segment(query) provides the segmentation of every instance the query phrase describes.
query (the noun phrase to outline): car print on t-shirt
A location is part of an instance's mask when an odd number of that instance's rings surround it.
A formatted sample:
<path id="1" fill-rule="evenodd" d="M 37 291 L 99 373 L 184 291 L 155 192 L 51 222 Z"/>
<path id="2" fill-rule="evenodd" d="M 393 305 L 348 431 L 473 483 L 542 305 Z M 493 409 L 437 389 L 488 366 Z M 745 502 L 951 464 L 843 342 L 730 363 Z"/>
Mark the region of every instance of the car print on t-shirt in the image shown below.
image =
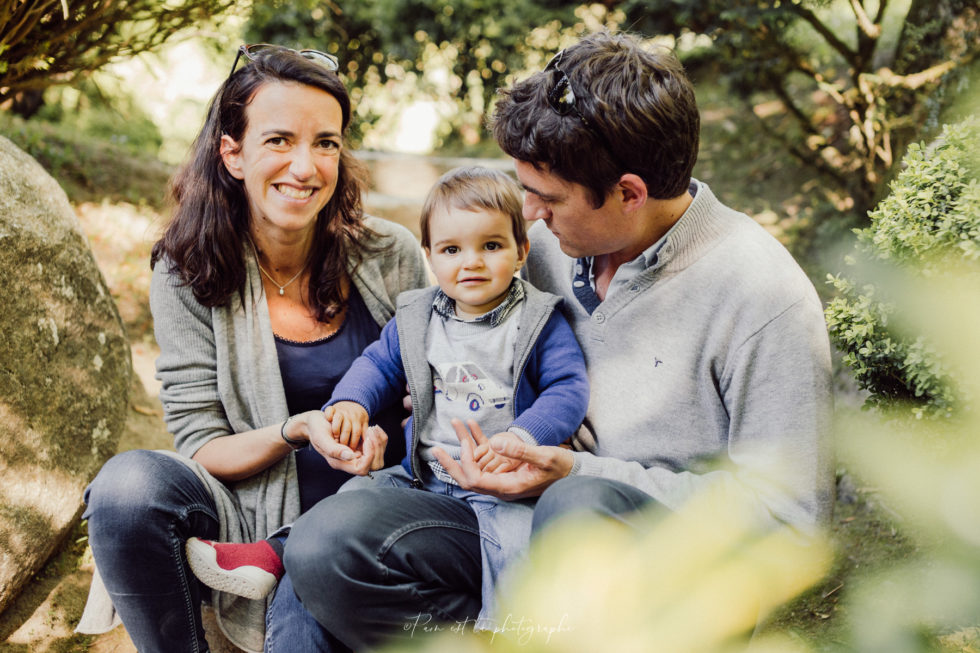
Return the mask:
<path id="1" fill-rule="evenodd" d="M 488 404 L 500 410 L 510 402 L 509 392 L 488 376 L 476 362 L 460 362 L 458 363 L 448 363 L 435 366 L 433 378 L 434 391 L 437 395 L 441 393 L 448 401 L 465 401 L 471 411 L 477 411 L 483 406 Z"/>

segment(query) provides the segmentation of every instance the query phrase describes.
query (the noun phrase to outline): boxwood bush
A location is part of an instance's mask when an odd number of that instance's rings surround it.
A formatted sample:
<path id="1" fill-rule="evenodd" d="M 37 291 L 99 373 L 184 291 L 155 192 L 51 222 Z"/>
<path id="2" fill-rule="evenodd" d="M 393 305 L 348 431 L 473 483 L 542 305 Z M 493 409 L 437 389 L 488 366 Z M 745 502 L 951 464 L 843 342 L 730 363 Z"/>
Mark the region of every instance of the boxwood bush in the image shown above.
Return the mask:
<path id="1" fill-rule="evenodd" d="M 902 300 L 893 294 L 888 285 L 858 280 L 861 260 L 898 269 L 903 273 L 934 278 L 953 264 L 980 268 L 980 120 L 970 119 L 944 128 L 942 136 L 930 145 L 912 144 L 904 159 L 904 169 L 890 185 L 891 193 L 869 214 L 871 225 L 857 231 L 856 253 L 846 259 L 848 270 L 827 279 L 838 292 L 825 311 L 831 338 L 843 355 L 843 362 L 851 369 L 859 387 L 869 392 L 865 407 L 910 410 L 915 417 L 947 417 L 955 413 L 960 402 L 955 381 L 934 348 L 924 337 L 896 330 L 893 325 Z"/>

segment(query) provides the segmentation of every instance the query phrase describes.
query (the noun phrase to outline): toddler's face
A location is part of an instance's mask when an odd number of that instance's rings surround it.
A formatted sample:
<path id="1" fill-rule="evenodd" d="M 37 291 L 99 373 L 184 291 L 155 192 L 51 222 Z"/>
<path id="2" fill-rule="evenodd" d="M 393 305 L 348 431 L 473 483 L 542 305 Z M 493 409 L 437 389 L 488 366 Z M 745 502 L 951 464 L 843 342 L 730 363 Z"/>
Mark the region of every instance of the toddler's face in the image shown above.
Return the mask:
<path id="1" fill-rule="evenodd" d="M 457 315 L 464 318 L 476 317 L 494 309 L 504 300 L 513 277 L 523 264 L 528 251 L 528 245 L 518 246 L 514 237 L 512 224 L 509 217 L 497 211 L 483 209 L 469 210 L 451 207 L 437 210 L 430 217 L 429 228 L 431 247 L 426 250 L 431 267 L 443 292 L 456 301 Z"/>

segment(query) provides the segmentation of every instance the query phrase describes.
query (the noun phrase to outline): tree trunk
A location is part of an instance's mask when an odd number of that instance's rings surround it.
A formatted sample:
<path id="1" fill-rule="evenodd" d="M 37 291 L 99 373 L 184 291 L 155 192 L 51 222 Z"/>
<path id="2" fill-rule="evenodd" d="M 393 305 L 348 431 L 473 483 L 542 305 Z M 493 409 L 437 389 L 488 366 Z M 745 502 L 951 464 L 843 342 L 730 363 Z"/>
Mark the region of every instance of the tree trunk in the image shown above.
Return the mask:
<path id="1" fill-rule="evenodd" d="M 25 119 L 29 119 L 35 115 L 44 104 L 43 95 L 43 89 L 29 89 L 18 92 L 13 96 L 10 110 L 15 114 Z"/>

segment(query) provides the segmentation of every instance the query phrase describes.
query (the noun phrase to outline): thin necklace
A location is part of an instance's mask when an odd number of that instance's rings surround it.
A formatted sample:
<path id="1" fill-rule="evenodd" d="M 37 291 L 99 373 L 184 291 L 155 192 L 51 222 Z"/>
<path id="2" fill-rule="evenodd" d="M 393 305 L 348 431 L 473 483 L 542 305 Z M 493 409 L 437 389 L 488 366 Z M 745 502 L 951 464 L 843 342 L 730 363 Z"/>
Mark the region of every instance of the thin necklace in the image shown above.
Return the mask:
<path id="1" fill-rule="evenodd" d="M 283 297 L 286 288 L 300 276 L 304 272 L 308 265 L 308 262 L 299 270 L 300 271 L 284 284 L 281 285 L 273 278 L 271 274 L 262 267 L 258 256 L 257 249 L 251 239 L 250 237 L 249 240 L 255 254 L 257 265 L 259 269 L 279 290 L 279 295 Z"/>

